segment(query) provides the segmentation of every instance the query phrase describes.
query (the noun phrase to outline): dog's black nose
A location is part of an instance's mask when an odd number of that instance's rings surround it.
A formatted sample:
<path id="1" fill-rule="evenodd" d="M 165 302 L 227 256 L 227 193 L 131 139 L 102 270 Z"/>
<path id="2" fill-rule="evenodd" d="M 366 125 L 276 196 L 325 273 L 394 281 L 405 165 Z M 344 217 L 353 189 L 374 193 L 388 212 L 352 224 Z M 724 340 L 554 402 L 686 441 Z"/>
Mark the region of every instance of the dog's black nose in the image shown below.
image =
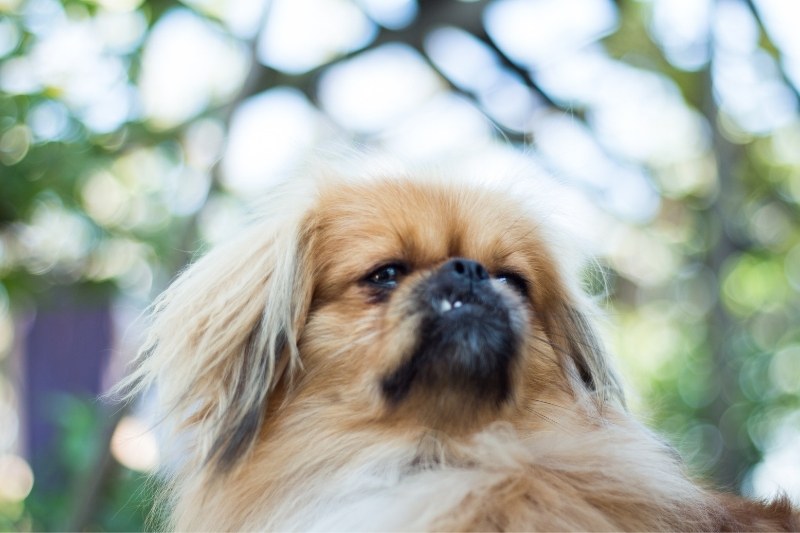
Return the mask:
<path id="1" fill-rule="evenodd" d="M 488 271 L 479 263 L 472 260 L 461 258 L 454 258 L 445 263 L 441 268 L 442 273 L 448 272 L 456 274 L 458 277 L 462 277 L 475 282 L 489 279 Z"/>
<path id="2" fill-rule="evenodd" d="M 487 270 L 480 262 L 456 256 L 448 260 L 417 285 L 416 293 L 420 319 L 417 343 L 409 359 L 382 381 L 383 392 L 394 405 L 406 398 L 414 383 L 430 388 L 437 394 L 445 388 L 467 394 L 466 398 L 474 398 L 499 404 L 506 400 L 511 392 L 511 360 L 516 359 L 522 336 L 515 330 L 511 305 L 518 305 L 519 301 L 505 298 L 503 293 L 494 288 Z"/>

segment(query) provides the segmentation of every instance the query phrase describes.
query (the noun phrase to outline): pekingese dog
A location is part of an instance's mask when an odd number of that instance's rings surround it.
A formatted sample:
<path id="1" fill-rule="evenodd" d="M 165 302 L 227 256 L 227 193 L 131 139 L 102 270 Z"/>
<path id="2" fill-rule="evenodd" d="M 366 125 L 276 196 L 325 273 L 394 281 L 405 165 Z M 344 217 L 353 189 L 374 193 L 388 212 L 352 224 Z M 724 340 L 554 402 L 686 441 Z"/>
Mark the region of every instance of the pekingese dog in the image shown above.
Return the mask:
<path id="1" fill-rule="evenodd" d="M 675 452 L 627 413 L 620 383 L 595 332 L 592 308 L 581 292 L 570 243 L 529 205 L 528 196 L 498 182 L 481 184 L 395 174 L 360 178 L 327 177 L 289 186 L 276 195 L 263 218 L 189 267 L 155 303 L 149 338 L 127 383 L 134 392 L 155 382 L 166 421 L 189 443 L 183 456 L 167 474 L 168 527 L 181 530 L 378 531 L 415 530 L 637 530 L 798 530 L 800 519 L 785 497 L 767 505 L 711 491 L 691 481 Z"/>

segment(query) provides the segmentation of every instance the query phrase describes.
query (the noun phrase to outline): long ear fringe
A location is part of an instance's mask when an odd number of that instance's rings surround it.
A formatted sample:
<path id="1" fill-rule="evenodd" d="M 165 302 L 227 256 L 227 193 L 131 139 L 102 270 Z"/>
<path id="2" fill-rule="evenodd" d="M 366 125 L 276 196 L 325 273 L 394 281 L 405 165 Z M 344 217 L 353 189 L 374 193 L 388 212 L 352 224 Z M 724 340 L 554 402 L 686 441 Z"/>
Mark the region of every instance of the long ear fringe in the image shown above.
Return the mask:
<path id="1" fill-rule="evenodd" d="M 274 389 L 282 369 L 288 366 L 292 369 L 300 364 L 296 344 L 301 317 L 307 304 L 303 297 L 307 290 L 298 257 L 300 216 L 290 215 L 277 223 L 274 218 L 254 225 L 228 243 L 218 247 L 185 270 L 153 304 L 149 313 L 150 327 L 146 340 L 135 361 L 133 371 L 114 390 L 128 399 L 155 383 L 164 419 L 175 431 L 189 427 L 196 438 L 192 457 L 203 460 L 216 460 L 224 466 L 246 451 L 258 433 L 269 393 Z"/>
<path id="2" fill-rule="evenodd" d="M 619 377 L 611 362 L 610 357 L 606 352 L 595 328 L 591 315 L 592 304 L 584 297 L 576 296 L 574 302 L 564 302 L 555 315 L 556 322 L 553 342 L 562 346 L 562 350 L 568 354 L 575 366 L 579 379 L 591 393 L 593 393 L 601 405 L 609 401 L 614 401 L 622 407 L 626 405 L 623 387 Z"/>
<path id="3" fill-rule="evenodd" d="M 591 393 L 600 406 L 610 400 L 625 408 L 624 389 L 620 378 L 597 330 L 596 325 L 601 314 L 597 306 L 581 287 L 581 270 L 590 260 L 579 246 L 577 238 L 568 229 L 554 220 L 550 220 L 551 224 L 540 225 L 540 229 L 549 248 L 548 255 L 555 260 L 557 266 L 548 282 L 551 287 L 559 287 L 554 291 L 550 291 L 545 313 L 552 344 L 560 353 L 568 357 L 567 372 L 574 374 L 575 381 L 583 384 L 583 389 Z"/>

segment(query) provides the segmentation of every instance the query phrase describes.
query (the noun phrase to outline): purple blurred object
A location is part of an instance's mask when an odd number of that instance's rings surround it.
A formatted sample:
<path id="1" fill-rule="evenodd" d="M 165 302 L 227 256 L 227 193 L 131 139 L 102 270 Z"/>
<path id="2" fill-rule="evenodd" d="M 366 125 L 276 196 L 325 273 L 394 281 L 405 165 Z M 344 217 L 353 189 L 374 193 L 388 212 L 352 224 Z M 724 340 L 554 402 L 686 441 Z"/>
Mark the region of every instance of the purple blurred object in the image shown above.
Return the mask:
<path id="1" fill-rule="evenodd" d="M 23 363 L 26 443 L 27 452 L 38 481 L 55 489 L 59 482 L 59 469 L 54 465 L 57 449 L 58 427 L 54 420 L 56 412 L 55 405 L 63 395 L 74 395 L 84 398 L 92 398 L 101 393 L 101 380 L 110 356 L 112 344 L 112 322 L 109 297 L 104 291 L 88 290 L 84 287 L 56 287 L 41 302 L 27 335 Z"/>

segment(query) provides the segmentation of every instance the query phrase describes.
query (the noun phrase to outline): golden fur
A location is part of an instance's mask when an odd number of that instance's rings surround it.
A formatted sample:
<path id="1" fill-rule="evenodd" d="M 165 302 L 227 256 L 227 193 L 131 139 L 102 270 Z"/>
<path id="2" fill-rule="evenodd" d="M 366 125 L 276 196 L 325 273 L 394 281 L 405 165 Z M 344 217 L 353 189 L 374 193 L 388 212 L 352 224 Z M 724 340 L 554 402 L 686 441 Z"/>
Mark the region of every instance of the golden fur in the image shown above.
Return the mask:
<path id="1" fill-rule="evenodd" d="M 799 528 L 798 516 L 784 500 L 767 505 L 709 491 L 690 481 L 674 452 L 626 412 L 620 384 L 594 333 L 592 308 L 581 294 L 571 245 L 512 187 L 393 175 L 361 179 L 330 177 L 295 184 L 274 195 L 266 216 L 189 267 L 155 304 L 148 341 L 126 386 L 133 392 L 156 383 L 166 422 L 190 445 L 168 478 L 166 497 L 171 529 L 190 530 L 787 530 Z M 508 338 L 518 339 L 505 388 L 485 385 L 502 400 L 493 401 L 461 384 L 430 386 L 416 378 L 398 400 L 387 397 L 386 378 L 403 365 L 424 337 L 419 294 L 456 257 L 478 262 L 494 277 L 510 271 L 527 281 L 523 292 L 492 278 L 486 288 L 508 313 Z M 398 261 L 408 268 L 390 290 L 368 280 L 375 269 Z"/>

